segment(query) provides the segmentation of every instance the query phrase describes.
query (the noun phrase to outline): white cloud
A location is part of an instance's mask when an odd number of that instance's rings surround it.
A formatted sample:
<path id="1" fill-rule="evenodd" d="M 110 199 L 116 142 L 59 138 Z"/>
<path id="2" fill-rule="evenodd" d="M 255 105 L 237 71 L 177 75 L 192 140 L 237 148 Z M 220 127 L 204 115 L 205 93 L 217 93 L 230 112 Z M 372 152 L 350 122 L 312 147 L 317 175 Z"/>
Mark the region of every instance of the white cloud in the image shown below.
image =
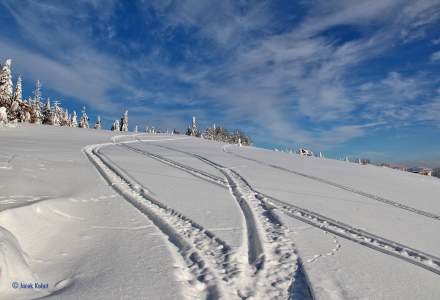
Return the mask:
<path id="1" fill-rule="evenodd" d="M 49 86 L 62 92 L 67 96 L 74 96 L 100 109 L 110 111 L 120 108 L 119 97 L 112 94 L 113 90 L 123 90 L 140 114 L 143 106 L 150 105 L 144 112 L 149 118 L 159 111 L 161 117 L 155 121 L 175 127 L 194 111 L 202 119 L 209 119 L 207 109 L 218 108 L 226 126 L 246 122 L 260 141 L 268 139 L 281 141 L 286 144 L 334 145 L 365 134 L 370 130 L 368 126 L 382 126 L 385 119 L 402 120 L 410 118 L 416 107 L 400 104 L 417 100 L 423 93 L 425 76 L 404 76 L 395 70 L 382 78 L 356 84 L 351 83 L 353 68 L 384 53 L 402 41 L 408 42 L 422 36 L 439 18 L 438 1 L 419 0 L 415 2 L 407 0 L 359 1 L 335 0 L 300 2 L 307 9 L 305 15 L 295 19 L 295 23 L 282 28 L 274 13 L 272 1 L 262 1 L 255 4 L 233 1 L 155 1 L 137 5 L 147 13 L 153 8 L 162 23 L 156 35 L 166 40 L 177 29 L 190 33 L 194 32 L 199 40 L 203 41 L 203 47 L 182 49 L 188 60 L 172 66 L 160 62 L 167 52 L 158 45 L 155 50 L 125 61 L 110 53 L 102 51 L 92 37 L 87 27 L 77 25 L 91 16 L 87 12 L 92 9 L 100 18 L 95 25 L 104 27 L 108 39 L 113 39 L 115 29 L 108 22 L 118 4 L 113 1 L 107 5 L 105 1 L 82 1 L 68 5 L 50 4 L 30 1 L 31 9 L 23 9 L 14 2 L 8 2 L 8 9 L 20 26 L 22 35 L 37 50 L 31 50 L 16 41 L 1 38 L 0 56 L 14 53 L 18 66 L 34 78 L 40 78 Z M 345 26 L 359 30 L 360 37 L 340 43 L 320 34 L 336 26 Z M 164 111 L 154 106 L 179 105 L 179 111 Z M 50 24 L 59 15 L 65 21 Z M 177 83 L 190 87 L 183 90 Z M 175 118 L 177 122 L 170 122 L 169 118 Z M 72 16 L 79 23 L 71 22 Z M 199 57 L 207 58 L 208 63 Z"/>
<path id="2" fill-rule="evenodd" d="M 438 51 L 431 54 L 431 61 L 435 62 L 440 61 L 440 51 Z"/>

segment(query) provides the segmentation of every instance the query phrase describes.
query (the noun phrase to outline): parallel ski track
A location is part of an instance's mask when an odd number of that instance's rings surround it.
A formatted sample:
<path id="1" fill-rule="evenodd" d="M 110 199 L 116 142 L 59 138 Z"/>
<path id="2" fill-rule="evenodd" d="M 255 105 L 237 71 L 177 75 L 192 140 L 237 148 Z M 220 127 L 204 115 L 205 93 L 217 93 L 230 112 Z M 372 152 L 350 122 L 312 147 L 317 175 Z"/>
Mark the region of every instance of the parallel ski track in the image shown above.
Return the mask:
<path id="1" fill-rule="evenodd" d="M 246 227 L 246 241 L 244 247 L 246 248 L 248 264 L 251 268 L 245 267 L 242 271 L 246 278 L 243 285 L 239 292 L 240 296 L 244 299 L 251 297 L 257 297 L 261 294 L 265 295 L 271 299 L 288 299 L 293 276 L 298 263 L 293 245 L 284 233 L 286 229 L 268 207 L 257 197 L 248 183 L 235 172 L 201 156 L 197 156 L 197 158 L 217 169 L 227 180 L 172 160 L 157 154 L 122 143 L 118 144 L 128 149 L 189 173 L 194 176 L 229 189 L 232 196 L 237 202 L 244 216 Z M 308 299 L 314 299 L 309 285 L 302 294 L 309 294 Z M 300 270 L 303 278 L 306 278 L 305 273 Z M 251 278 L 251 282 L 246 280 Z"/>
<path id="2" fill-rule="evenodd" d="M 440 216 L 436 214 L 428 212 L 409 206 L 375 195 L 358 190 L 344 185 L 333 182 L 329 180 L 318 177 L 289 169 L 262 161 L 244 156 L 233 152 L 227 151 L 223 148 L 224 152 L 234 156 L 266 166 L 296 175 L 306 178 L 338 188 L 379 202 L 420 215 L 422 216 L 440 221 Z"/>
<path id="3" fill-rule="evenodd" d="M 218 165 L 213 165 L 213 163 L 205 161 L 205 163 L 212 165 L 220 170 L 228 180 L 227 181 L 220 177 L 194 168 L 164 157 L 163 156 L 122 143 L 117 144 L 137 153 L 150 157 L 170 166 L 177 168 L 199 178 L 218 185 L 222 187 L 230 188 L 232 195 L 239 205 L 242 211 L 246 221 L 247 237 L 249 245 L 248 246 L 248 260 L 249 264 L 253 265 L 258 269 L 260 265 L 264 263 L 263 251 L 260 239 L 256 230 L 256 222 L 251 209 L 248 204 L 248 202 L 243 199 L 242 195 L 238 192 L 236 187 L 229 176 L 224 173 L 223 167 Z"/>
<path id="4" fill-rule="evenodd" d="M 239 272 L 235 263 L 230 261 L 231 249 L 225 242 L 215 237 L 212 233 L 193 221 L 172 209 L 167 207 L 149 195 L 145 188 L 134 180 L 101 152 L 100 148 L 109 144 L 90 145 L 82 150 L 108 184 L 124 198 L 149 218 L 177 249 L 185 262 L 188 270 L 194 276 L 189 284 L 193 285 L 198 281 L 206 286 L 206 291 L 204 295 L 206 299 L 233 298 L 237 297 L 235 289 L 231 285 L 234 278 Z"/>
<path id="5" fill-rule="evenodd" d="M 310 225 L 370 248 L 375 250 L 398 258 L 425 269 L 434 273 L 440 276 L 440 258 L 435 256 L 399 243 L 373 234 L 366 231 L 355 228 L 349 225 L 327 217 L 317 213 L 297 206 L 280 200 L 252 189 L 258 198 L 269 205 L 279 209 L 288 216 L 299 220 Z M 197 158 L 205 163 L 219 165 L 199 155 L 185 151 L 166 146 L 154 144 L 154 146 L 159 147 L 186 154 Z M 192 172 L 197 169 L 191 168 L 191 174 L 198 177 L 203 176 L 204 171 L 196 172 Z M 239 176 L 246 182 L 247 181 L 236 172 L 232 171 Z M 213 178 L 221 178 L 211 174 L 209 175 Z M 185 166 L 179 163 L 179 169 Z M 168 162 L 172 164 L 172 160 L 168 159 Z M 224 184 L 226 188 L 229 186 Z"/>

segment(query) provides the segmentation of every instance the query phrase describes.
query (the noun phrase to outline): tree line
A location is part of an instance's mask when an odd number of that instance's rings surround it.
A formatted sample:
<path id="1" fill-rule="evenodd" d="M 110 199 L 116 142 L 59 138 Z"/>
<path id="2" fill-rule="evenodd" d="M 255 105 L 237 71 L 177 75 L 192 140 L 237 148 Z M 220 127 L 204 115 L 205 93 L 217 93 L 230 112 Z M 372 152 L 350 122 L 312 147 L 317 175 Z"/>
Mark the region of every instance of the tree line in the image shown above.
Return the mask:
<path id="1" fill-rule="evenodd" d="M 67 108 L 65 109 L 61 106 L 59 101 L 53 101 L 52 103 L 50 98 L 43 99 L 41 82 L 37 79 L 32 95 L 25 99 L 23 96 L 22 79 L 21 75 L 18 76 L 15 86 L 13 85 L 12 68 L 12 63 L 11 59 L 7 59 L 1 66 L 0 77 L 0 124 L 13 123 L 19 122 L 24 123 L 43 124 L 57 126 L 63 126 L 85 128 L 89 128 L 89 118 L 86 112 L 86 108 L 83 106 L 79 120 L 75 110 L 70 114 Z M 126 111 L 120 121 L 116 121 L 112 125 L 112 130 L 123 131 L 128 131 L 128 111 Z M 93 128 L 98 129 L 102 128 L 101 118 L 98 116 Z"/>

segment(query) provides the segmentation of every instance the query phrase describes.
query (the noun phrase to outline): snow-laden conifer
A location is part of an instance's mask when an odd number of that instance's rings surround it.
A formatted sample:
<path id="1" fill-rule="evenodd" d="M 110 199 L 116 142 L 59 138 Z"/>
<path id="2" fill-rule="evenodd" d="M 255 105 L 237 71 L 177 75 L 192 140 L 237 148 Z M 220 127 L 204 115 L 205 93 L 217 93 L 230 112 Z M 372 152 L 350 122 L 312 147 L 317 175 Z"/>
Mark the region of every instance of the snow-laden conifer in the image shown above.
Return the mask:
<path id="1" fill-rule="evenodd" d="M 61 125 L 61 121 L 63 116 L 63 112 L 59 106 L 58 103 L 58 101 L 55 101 L 54 103 L 52 115 L 52 125 L 56 126 L 60 126 Z"/>
<path id="2" fill-rule="evenodd" d="M 9 112 L 9 120 L 14 121 L 12 122 L 17 122 L 20 112 L 20 102 L 13 100 L 13 101 L 10 107 Z"/>
<path id="3" fill-rule="evenodd" d="M 77 116 L 75 109 L 72 114 L 71 120 L 70 122 L 70 126 L 73 127 L 78 127 Z"/>
<path id="4" fill-rule="evenodd" d="M 14 93 L 14 100 L 20 102 L 22 102 L 22 79 L 21 75 L 20 75 L 17 80 Z"/>
<path id="5" fill-rule="evenodd" d="M 61 108 L 62 114 L 62 115 L 60 123 L 61 126 L 70 126 L 70 120 L 69 116 L 68 111 L 67 109 L 63 111 Z"/>
<path id="6" fill-rule="evenodd" d="M 41 88 L 42 86 L 40 81 L 38 79 L 36 83 L 35 90 L 33 91 L 34 99 L 33 97 L 34 102 L 39 103 L 37 104 L 41 105 L 42 99 L 42 95 Z"/>
<path id="7" fill-rule="evenodd" d="M 101 120 L 100 116 L 98 116 L 94 126 L 94 128 L 99 130 L 100 128 L 101 130 Z"/>
<path id="8" fill-rule="evenodd" d="M 127 132 L 128 130 L 128 110 L 126 110 L 123 116 L 123 118 L 121 118 L 120 131 Z"/>
<path id="9" fill-rule="evenodd" d="M 111 130 L 114 131 L 120 131 L 120 124 L 118 120 L 115 120 L 112 125 L 112 126 Z"/>
<path id="10" fill-rule="evenodd" d="M 8 110 L 12 102 L 13 94 L 13 85 L 12 81 L 11 64 L 11 59 L 7 59 L 1 68 L 0 79 L 0 107 L 2 106 L 6 108 Z"/>
<path id="11" fill-rule="evenodd" d="M 80 120 L 79 127 L 82 128 L 89 128 L 88 119 L 89 121 L 87 114 L 86 115 L 86 110 L 85 106 L 83 106 L 81 119 Z"/>
<path id="12" fill-rule="evenodd" d="M 189 126 L 187 130 L 186 135 L 193 136 L 200 136 L 200 134 L 197 128 L 197 126 L 196 117 L 194 116 L 193 115 L 191 125 Z"/>
<path id="13" fill-rule="evenodd" d="M 31 118 L 31 122 L 37 124 L 41 124 L 43 120 L 43 116 L 41 112 L 41 102 L 42 98 L 41 89 L 41 84 L 39 80 L 37 80 L 35 89 L 33 92 L 34 97 L 29 102 L 31 106 L 31 113 L 30 111 Z"/>
<path id="14" fill-rule="evenodd" d="M 42 113 L 42 122 L 43 124 L 52 125 L 53 123 L 52 109 L 50 101 L 50 99 L 48 96 L 46 103 L 46 104 Z"/>

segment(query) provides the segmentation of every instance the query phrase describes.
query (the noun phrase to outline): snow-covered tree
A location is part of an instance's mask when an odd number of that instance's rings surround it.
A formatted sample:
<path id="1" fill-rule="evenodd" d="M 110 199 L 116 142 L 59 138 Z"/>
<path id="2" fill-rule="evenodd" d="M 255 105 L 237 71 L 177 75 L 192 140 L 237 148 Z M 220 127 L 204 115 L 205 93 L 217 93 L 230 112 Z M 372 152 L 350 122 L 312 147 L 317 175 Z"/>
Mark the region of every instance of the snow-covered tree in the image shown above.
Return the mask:
<path id="1" fill-rule="evenodd" d="M 9 112 L 9 120 L 16 122 L 17 122 L 19 117 L 20 111 L 20 102 L 13 100 L 13 101 L 10 107 Z"/>
<path id="2" fill-rule="evenodd" d="M 39 102 L 32 101 L 31 106 L 31 113 L 30 111 L 31 119 L 31 123 L 40 124 L 42 124 L 42 116 L 40 104 Z"/>
<path id="3" fill-rule="evenodd" d="M 74 110 L 71 118 L 70 125 L 72 127 L 78 127 L 77 116 L 76 111 Z"/>
<path id="4" fill-rule="evenodd" d="M 23 109 L 20 110 L 19 117 L 19 121 L 23 123 L 26 122 L 30 122 L 31 120 L 31 118 L 30 111 L 26 109 L 21 108 Z"/>
<path id="5" fill-rule="evenodd" d="M 86 113 L 86 109 L 84 105 L 83 107 L 82 114 L 79 125 L 80 128 L 89 128 L 88 120 L 89 120 L 87 115 Z"/>
<path id="6" fill-rule="evenodd" d="M 22 79 L 21 75 L 20 75 L 17 80 L 14 93 L 14 100 L 20 102 L 22 102 Z"/>
<path id="7" fill-rule="evenodd" d="M 118 120 L 115 120 L 112 125 L 111 130 L 114 131 L 120 131 L 120 124 Z"/>
<path id="8" fill-rule="evenodd" d="M 34 99 L 33 97 L 34 102 L 39 103 L 37 104 L 41 105 L 42 99 L 41 87 L 42 87 L 41 83 L 38 79 L 36 83 L 35 90 L 33 91 Z"/>
<path id="9" fill-rule="evenodd" d="M 121 118 L 120 131 L 127 132 L 128 130 L 128 110 L 126 110 L 123 116 L 123 118 Z"/>
<path id="10" fill-rule="evenodd" d="M 200 136 L 200 134 L 197 128 L 197 125 L 195 116 L 192 117 L 192 122 L 190 126 L 189 126 L 187 130 L 186 135 L 193 136 Z"/>
<path id="11" fill-rule="evenodd" d="M 136 124 L 134 132 L 137 133 L 138 133 L 138 126 Z"/>
<path id="12" fill-rule="evenodd" d="M 54 104 L 52 115 L 52 125 L 56 126 L 60 126 L 61 125 L 61 121 L 63 117 L 63 112 L 59 106 L 58 103 L 58 101 L 55 101 Z"/>
<path id="13" fill-rule="evenodd" d="M 100 116 L 98 116 L 96 122 L 94 126 L 95 129 L 101 129 L 101 120 Z"/>
<path id="14" fill-rule="evenodd" d="M 70 120 L 67 108 L 66 110 L 62 111 L 62 115 L 60 123 L 61 126 L 70 126 Z"/>
<path id="15" fill-rule="evenodd" d="M 0 107 L 2 106 L 6 108 L 7 111 L 12 102 L 13 96 L 13 85 L 12 81 L 11 64 L 11 59 L 7 59 L 3 65 L 1 66 L 0 81 Z"/>
<path id="16" fill-rule="evenodd" d="M 50 98 L 47 98 L 46 104 L 42 113 L 42 123 L 45 124 L 49 125 L 53 125 L 52 107 L 51 106 L 50 102 Z"/>
<path id="17" fill-rule="evenodd" d="M 28 101 L 30 103 L 31 107 L 31 113 L 30 111 L 31 118 L 31 122 L 37 124 L 41 124 L 43 120 L 42 121 L 41 104 L 42 97 L 41 90 L 41 84 L 39 80 L 37 80 L 35 89 L 33 92 L 34 97 L 33 99 Z"/>

